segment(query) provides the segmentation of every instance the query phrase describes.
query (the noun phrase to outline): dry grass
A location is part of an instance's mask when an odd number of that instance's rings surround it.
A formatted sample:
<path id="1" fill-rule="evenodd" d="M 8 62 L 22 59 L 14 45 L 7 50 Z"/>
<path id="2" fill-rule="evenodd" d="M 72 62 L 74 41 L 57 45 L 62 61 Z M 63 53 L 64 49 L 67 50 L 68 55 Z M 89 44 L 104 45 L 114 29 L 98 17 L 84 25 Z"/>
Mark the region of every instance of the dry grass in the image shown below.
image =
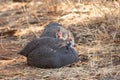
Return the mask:
<path id="1" fill-rule="evenodd" d="M 0 58 L 0 79 L 13 80 L 15 79 L 20 80 L 32 79 L 51 80 L 49 79 L 56 80 L 110 80 L 119 80 L 120 78 L 120 44 L 120 1 L 118 0 L 109 0 L 111 1 L 103 0 L 93 0 L 89 1 L 79 0 L 40 0 L 42 1 L 36 0 L 31 1 L 33 2 L 19 3 L 14 3 L 11 1 L 9 1 L 5 3 L 4 2 L 0 4 L 0 30 L 1 38 L 0 56 L 4 56 Z M 74 35 L 76 43 L 76 47 L 74 48 L 78 51 L 79 57 L 79 61 L 71 65 L 66 66 L 59 69 L 43 69 L 32 67 L 26 65 L 26 59 L 16 54 L 23 46 L 19 46 L 25 44 L 34 38 L 39 36 L 42 31 L 43 30 L 45 25 L 53 21 L 58 22 L 62 24 L 71 31 Z M 6 57 L 8 57 L 11 59 L 6 60 Z M 9 45 L 7 44 L 10 43 Z"/>

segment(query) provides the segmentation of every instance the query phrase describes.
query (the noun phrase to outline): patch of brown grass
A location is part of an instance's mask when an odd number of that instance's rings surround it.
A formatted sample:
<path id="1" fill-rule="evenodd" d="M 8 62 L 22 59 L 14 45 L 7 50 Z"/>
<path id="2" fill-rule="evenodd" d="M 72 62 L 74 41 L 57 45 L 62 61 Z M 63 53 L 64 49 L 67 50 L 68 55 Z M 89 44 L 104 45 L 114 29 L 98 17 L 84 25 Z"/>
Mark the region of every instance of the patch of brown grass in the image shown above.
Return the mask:
<path id="1" fill-rule="evenodd" d="M 2 79 L 6 78 L 7 79 L 31 79 L 31 75 L 33 75 L 32 78 L 41 79 L 54 79 L 52 80 L 61 79 L 77 79 L 75 80 L 83 79 L 87 80 L 91 79 L 93 80 L 108 79 L 114 79 L 119 80 L 120 71 L 119 68 L 120 62 L 119 64 L 120 58 L 120 44 L 119 46 L 120 38 L 120 5 L 120 1 L 110 0 L 111 1 L 101 0 L 88 1 L 78 0 L 46 0 L 36 1 L 38 0 L 27 3 L 8 3 L 0 5 L 0 30 L 1 36 L 6 36 L 0 38 L 1 40 L 1 44 L 0 52 L 1 50 L 1 55 L 4 55 L 5 59 L 9 56 L 14 58 L 16 59 L 15 60 L 10 58 L 10 60 L 0 60 L 0 67 L 2 67 L 0 73 L 4 72 L 4 75 L 0 74 L 0 78 Z M 18 46 L 10 47 L 13 45 L 5 45 L 5 40 L 3 43 L 3 38 L 5 39 L 12 40 L 8 38 L 14 37 L 18 37 L 13 43 L 19 44 L 23 44 L 23 42 L 27 40 L 28 43 L 30 37 L 34 36 L 38 37 L 44 28 L 45 25 L 53 21 L 58 22 L 62 24 L 67 28 L 74 34 L 76 43 L 76 50 L 78 51 L 79 57 L 81 57 L 83 61 L 79 61 L 71 65 L 63 67 L 59 69 L 42 69 L 31 67 L 29 67 L 25 65 L 26 59 L 22 58 L 15 58 L 15 55 L 19 50 L 21 48 L 17 49 L 16 47 Z M 26 35 L 25 40 L 21 38 Z M 6 72 L 9 74 L 5 74 Z M 19 39 L 19 41 L 16 40 Z M 15 71 L 12 70 L 15 69 Z M 5 35 L 7 34 L 8 36 Z M 15 51 L 10 51 L 13 50 Z"/>

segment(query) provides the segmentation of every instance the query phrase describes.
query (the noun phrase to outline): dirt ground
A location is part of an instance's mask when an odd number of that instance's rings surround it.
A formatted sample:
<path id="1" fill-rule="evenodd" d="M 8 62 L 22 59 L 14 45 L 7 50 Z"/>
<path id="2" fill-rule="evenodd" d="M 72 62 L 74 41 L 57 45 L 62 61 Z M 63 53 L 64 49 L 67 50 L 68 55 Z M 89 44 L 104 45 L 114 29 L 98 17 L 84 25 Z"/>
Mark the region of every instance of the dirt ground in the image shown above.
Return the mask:
<path id="1" fill-rule="evenodd" d="M 102 0 L 101 0 L 90 2 L 86 1 L 86 2 L 75 3 L 68 0 L 65 0 L 68 2 L 62 2 L 61 4 L 57 3 L 52 3 L 52 0 L 48 1 L 42 1 L 36 0 L 31 2 L 21 3 L 14 2 L 10 1 L 5 2 L 1 0 L 0 7 L 0 62 L 0 80 L 120 80 L 120 21 L 119 11 L 120 9 L 119 1 L 120 0 L 111 2 L 112 1 L 102 2 Z M 50 22 L 59 22 L 72 32 L 75 38 L 76 43 L 74 48 L 77 50 L 79 56 L 79 60 L 76 62 L 72 64 L 56 69 L 45 69 L 28 66 L 26 61 L 26 57 L 16 54 L 21 50 L 22 50 L 27 43 L 33 39 L 39 36 L 44 28 L 44 26 L 48 24 Z"/>
<path id="2" fill-rule="evenodd" d="M 87 46 L 81 46 L 80 45 L 82 54 L 79 54 L 79 61 L 73 64 L 69 65 L 66 66 L 58 69 L 44 69 L 33 67 L 28 66 L 26 63 L 26 58 L 17 54 L 23 47 L 18 44 L 14 42 L 15 43 L 10 42 L 6 42 L 1 44 L 0 53 L 0 79 L 3 80 L 58 80 L 90 80 L 88 79 L 95 80 L 119 80 L 120 78 L 120 71 L 119 73 L 120 67 L 120 59 L 119 51 L 118 52 L 117 51 L 117 49 L 115 54 L 113 49 L 113 53 L 108 53 L 104 52 L 109 50 L 102 49 L 105 50 L 100 52 L 100 53 L 94 50 L 92 51 L 94 48 L 91 48 L 91 49 Z M 90 53 L 85 54 L 85 52 L 82 52 L 86 49 L 87 51 L 86 47 L 91 50 L 91 51 Z M 120 48 L 118 49 L 119 50 L 120 50 Z M 111 57 L 112 55 L 112 59 Z M 107 46 L 108 48 L 108 45 Z"/>

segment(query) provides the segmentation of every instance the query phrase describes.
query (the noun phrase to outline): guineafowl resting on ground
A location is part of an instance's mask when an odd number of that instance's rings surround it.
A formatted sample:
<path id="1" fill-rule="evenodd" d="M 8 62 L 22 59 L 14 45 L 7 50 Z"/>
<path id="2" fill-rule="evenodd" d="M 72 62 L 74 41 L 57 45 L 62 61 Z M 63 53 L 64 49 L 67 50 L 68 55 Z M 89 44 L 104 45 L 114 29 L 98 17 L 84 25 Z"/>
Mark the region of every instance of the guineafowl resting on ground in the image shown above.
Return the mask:
<path id="1" fill-rule="evenodd" d="M 78 58 L 78 54 L 77 53 L 72 47 L 68 50 L 66 52 L 66 42 L 65 40 L 54 37 L 54 34 L 56 34 L 55 32 L 58 26 L 59 25 L 59 27 L 63 28 L 63 27 L 57 23 L 50 23 L 50 24 L 46 26 L 45 31 L 43 31 L 42 36 L 41 34 L 40 38 L 35 39 L 27 44 L 23 50 L 18 53 L 19 54 L 23 55 L 27 57 L 27 64 L 31 66 L 34 66 L 42 68 L 58 68 L 66 65 L 71 64 L 74 62 L 76 62 Z M 49 32 L 48 36 L 46 33 L 48 33 Z M 68 34 L 67 32 L 64 34 Z"/>
<path id="2" fill-rule="evenodd" d="M 70 31 L 66 29 L 61 25 L 55 22 L 53 22 L 51 23 L 46 26 L 45 27 L 45 28 L 43 32 L 40 36 L 41 37 L 45 37 L 45 36 L 53 38 L 56 38 L 56 34 L 59 29 L 61 30 L 59 31 L 61 31 L 63 35 L 62 36 L 64 40 L 66 40 L 68 35 L 71 37 L 73 43 L 74 45 L 74 39 L 73 35 Z"/>

